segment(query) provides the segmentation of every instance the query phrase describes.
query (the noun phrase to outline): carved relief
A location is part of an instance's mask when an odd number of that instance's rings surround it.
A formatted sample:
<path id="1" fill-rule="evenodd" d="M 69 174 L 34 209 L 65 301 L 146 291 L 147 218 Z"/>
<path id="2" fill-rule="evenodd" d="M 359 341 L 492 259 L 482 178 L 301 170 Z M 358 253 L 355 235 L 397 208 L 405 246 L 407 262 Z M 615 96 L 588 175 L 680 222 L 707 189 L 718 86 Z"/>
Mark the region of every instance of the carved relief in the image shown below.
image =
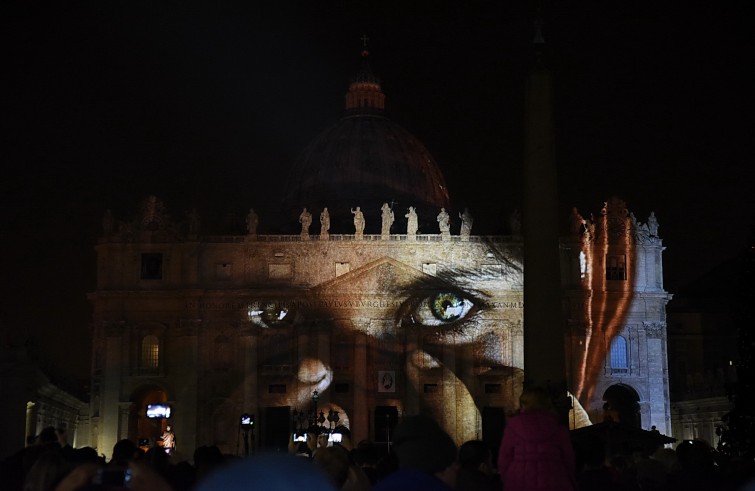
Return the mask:
<path id="1" fill-rule="evenodd" d="M 390 291 L 391 286 L 396 283 L 396 272 L 393 267 L 387 264 L 384 264 L 379 267 L 378 272 L 378 284 L 377 284 L 379 291 Z"/>
<path id="2" fill-rule="evenodd" d="M 614 197 L 609 200 L 604 208 L 606 211 L 606 221 L 608 237 L 611 242 L 620 242 L 630 236 L 631 225 L 628 218 L 629 214 L 626 205 L 624 201 Z"/>
<path id="3" fill-rule="evenodd" d="M 639 244 L 648 245 L 660 243 L 660 239 L 658 236 L 658 222 L 653 211 L 648 218 L 647 223 L 638 222 L 636 218 L 633 214 L 631 215 L 633 226 L 633 232 L 635 241 Z"/>
<path id="4" fill-rule="evenodd" d="M 645 329 L 647 337 L 653 339 L 662 339 L 666 337 L 666 323 L 657 321 L 643 321 L 643 328 Z"/>

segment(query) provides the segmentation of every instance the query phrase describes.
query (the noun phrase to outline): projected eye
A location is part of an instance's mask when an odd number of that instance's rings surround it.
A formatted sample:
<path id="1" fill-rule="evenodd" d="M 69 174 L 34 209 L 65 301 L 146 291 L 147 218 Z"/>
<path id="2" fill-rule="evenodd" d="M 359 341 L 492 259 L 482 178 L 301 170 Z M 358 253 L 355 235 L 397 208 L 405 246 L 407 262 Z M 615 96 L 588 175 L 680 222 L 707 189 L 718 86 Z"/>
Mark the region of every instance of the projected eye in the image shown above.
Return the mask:
<path id="1" fill-rule="evenodd" d="M 282 327 L 293 324 L 295 315 L 292 309 L 286 306 L 275 303 L 254 303 L 249 306 L 248 311 L 248 316 L 249 320 L 263 328 Z"/>
<path id="2" fill-rule="evenodd" d="M 416 306 L 412 315 L 413 320 L 418 323 L 425 326 L 444 326 L 451 325 L 469 316 L 473 311 L 475 305 L 471 300 L 454 293 L 444 292 L 430 295 L 422 299 Z"/>

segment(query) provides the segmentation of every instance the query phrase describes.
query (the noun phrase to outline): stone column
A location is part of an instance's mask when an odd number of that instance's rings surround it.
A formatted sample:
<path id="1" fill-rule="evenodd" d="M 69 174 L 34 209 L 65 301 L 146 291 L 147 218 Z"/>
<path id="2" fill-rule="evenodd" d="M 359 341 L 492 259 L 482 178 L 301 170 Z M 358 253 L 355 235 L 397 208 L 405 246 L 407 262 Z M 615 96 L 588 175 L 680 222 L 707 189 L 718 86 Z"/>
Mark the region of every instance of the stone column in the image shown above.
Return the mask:
<path id="1" fill-rule="evenodd" d="M 330 346 L 331 332 L 327 332 L 321 328 L 317 331 L 317 358 L 322 361 L 322 363 L 329 367 L 332 367 L 330 356 Z M 334 387 L 329 387 L 329 393 L 333 393 Z M 329 394 L 327 402 L 331 402 L 332 397 Z"/>
<path id="2" fill-rule="evenodd" d="M 183 455 L 192 455 L 197 444 L 201 444 L 205 442 L 197 442 L 197 431 L 199 404 L 198 389 L 198 376 L 201 371 L 199 360 L 199 339 L 202 323 L 202 319 L 187 319 L 180 321 L 174 341 L 166 361 L 170 363 L 169 368 L 175 384 L 175 394 L 168 394 L 168 399 L 175 402 L 175 417 L 173 428 L 176 436 L 177 448 Z"/>
<path id="3" fill-rule="evenodd" d="M 458 355 L 456 359 L 457 387 L 457 428 L 461 443 L 470 440 L 479 438 L 482 434 L 480 409 L 476 405 L 472 392 L 479 390 L 479 383 L 474 374 L 474 345 L 463 345 L 454 349 Z"/>
<path id="4" fill-rule="evenodd" d="M 118 440 L 125 439 L 129 439 L 129 422 L 132 403 L 130 402 L 120 402 L 118 408 L 119 421 L 118 428 Z"/>
<path id="5" fill-rule="evenodd" d="M 26 416 L 26 420 L 24 438 L 28 437 L 28 436 L 37 434 L 37 418 L 38 404 L 29 400 L 27 403 Z"/>
<path id="6" fill-rule="evenodd" d="M 405 389 L 405 405 L 403 413 L 410 415 L 419 414 L 420 404 L 420 389 L 419 385 L 420 377 L 419 368 L 410 360 L 418 349 L 418 344 L 419 334 L 413 333 L 406 335 L 406 340 L 405 355 L 406 378 L 403 382 Z M 416 391 L 412 381 L 417 381 Z"/>
<path id="7" fill-rule="evenodd" d="M 100 422 L 99 441 L 96 442 L 98 453 L 103 454 L 109 459 L 112 455 L 113 448 L 119 437 L 119 424 L 120 390 L 123 369 L 128 370 L 128 362 L 123 352 L 129 348 L 125 345 L 123 331 L 125 326 L 120 323 L 112 323 L 105 326 L 105 350 L 101 394 L 102 392 L 102 411 L 100 415 Z"/>
<path id="8" fill-rule="evenodd" d="M 647 249 L 643 246 L 635 243 L 634 248 L 634 254 L 629 256 L 628 260 L 633 262 L 635 276 L 634 277 L 634 289 L 642 291 L 655 290 L 654 279 L 652 273 L 648 275 L 650 266 L 647 262 Z"/>
<path id="9" fill-rule="evenodd" d="M 244 375 L 243 388 L 243 407 L 242 412 L 248 412 L 256 415 L 256 421 L 260 421 L 260 417 L 258 401 L 258 334 L 251 328 L 245 328 L 242 333 L 241 339 L 243 352 Z M 257 442 L 251 442 L 254 449 L 257 448 Z M 257 432 L 253 432 L 256 439 Z"/>
<path id="10" fill-rule="evenodd" d="M 512 366 L 518 368 L 524 368 L 524 353 L 523 349 L 524 341 L 523 342 L 524 336 L 522 322 L 517 320 L 517 323 L 512 327 L 510 332 L 512 349 Z"/>
<path id="11" fill-rule="evenodd" d="M 647 358 L 648 362 L 647 373 L 649 383 L 648 388 L 648 393 L 650 412 L 650 418 L 649 425 L 655 425 L 659 432 L 669 435 L 671 431 L 670 418 L 670 411 L 666 404 L 669 399 L 668 390 L 668 378 L 665 352 L 666 334 L 666 325 L 662 322 L 643 322 L 646 331 L 647 347 Z"/>
<path id="12" fill-rule="evenodd" d="M 313 350 L 310 344 L 310 337 L 307 331 L 308 326 L 299 326 L 295 329 L 297 329 L 296 341 L 297 345 L 298 360 L 293 360 L 295 365 L 297 365 L 303 360 L 307 358 L 312 356 L 312 351 L 316 351 L 316 349 Z"/>
<path id="13" fill-rule="evenodd" d="M 242 330 L 241 337 L 242 361 L 244 365 L 244 375 L 241 413 L 255 414 L 256 421 L 260 421 L 261 416 L 258 402 L 259 386 L 259 376 L 257 371 L 257 367 L 259 362 L 258 346 L 259 338 L 255 329 L 250 326 L 245 326 Z M 258 448 L 258 442 L 254 441 L 250 443 L 252 448 Z M 254 431 L 250 433 L 256 440 L 258 432 Z"/>
<path id="14" fill-rule="evenodd" d="M 543 60 L 543 44 L 536 43 L 534 64 L 527 81 L 525 103 L 524 192 L 523 222 L 524 250 L 524 367 L 525 384 L 547 386 L 566 395 L 565 353 L 564 344 L 564 323 L 562 319 L 559 242 L 558 237 L 558 194 L 553 125 L 551 76 Z M 563 422 L 567 421 L 568 409 L 559 407 Z"/>
<path id="15" fill-rule="evenodd" d="M 367 336 L 359 331 L 354 338 L 353 384 L 354 400 L 352 414 L 350 415 L 351 421 L 352 442 L 358 442 L 369 438 L 369 409 L 367 403 L 367 394 L 369 390 L 367 379 Z"/>
<path id="16" fill-rule="evenodd" d="M 448 433 L 459 445 L 460 436 L 458 421 L 462 416 L 463 408 L 460 408 L 457 398 L 457 378 L 455 374 L 456 368 L 456 359 L 453 345 L 442 345 L 441 363 L 443 367 L 442 374 L 442 389 L 443 399 L 450 402 L 451 410 L 447 413 L 442 415 L 445 420 L 443 425 Z"/>

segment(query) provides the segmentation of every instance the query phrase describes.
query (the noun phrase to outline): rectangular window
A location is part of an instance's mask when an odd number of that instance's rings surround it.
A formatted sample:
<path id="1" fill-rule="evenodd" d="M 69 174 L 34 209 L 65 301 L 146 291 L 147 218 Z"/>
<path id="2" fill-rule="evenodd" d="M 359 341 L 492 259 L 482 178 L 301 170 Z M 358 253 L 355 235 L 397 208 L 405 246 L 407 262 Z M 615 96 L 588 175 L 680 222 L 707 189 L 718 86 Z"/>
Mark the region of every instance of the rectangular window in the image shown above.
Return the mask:
<path id="1" fill-rule="evenodd" d="M 141 280 L 161 280 L 163 273 L 163 255 L 160 253 L 143 253 L 141 256 Z"/>
<path id="2" fill-rule="evenodd" d="M 626 255 L 610 255 L 606 257 L 606 280 L 621 281 L 626 280 Z"/>
<path id="3" fill-rule="evenodd" d="M 141 368 L 154 370 L 158 368 L 159 364 L 159 339 L 154 335 L 146 335 L 142 341 L 142 359 Z"/>

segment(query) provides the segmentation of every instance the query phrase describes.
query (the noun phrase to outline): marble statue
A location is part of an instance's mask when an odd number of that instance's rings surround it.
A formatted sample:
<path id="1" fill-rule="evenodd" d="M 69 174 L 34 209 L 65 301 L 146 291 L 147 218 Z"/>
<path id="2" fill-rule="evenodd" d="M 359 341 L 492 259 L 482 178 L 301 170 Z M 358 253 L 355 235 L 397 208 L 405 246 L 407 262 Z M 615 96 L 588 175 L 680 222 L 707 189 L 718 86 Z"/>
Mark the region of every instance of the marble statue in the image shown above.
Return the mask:
<path id="1" fill-rule="evenodd" d="M 647 224 L 650 236 L 654 237 L 658 237 L 658 231 L 659 225 L 656 217 L 654 213 L 655 212 L 651 212 L 650 216 L 648 217 Z"/>
<path id="2" fill-rule="evenodd" d="M 382 219 L 381 236 L 388 236 L 390 233 L 390 229 L 394 221 L 394 213 L 388 203 L 383 203 L 382 208 L 381 206 L 382 216 L 381 214 Z"/>
<path id="3" fill-rule="evenodd" d="M 651 233 L 648 224 L 644 223 L 638 223 L 637 229 L 635 231 L 635 239 L 638 243 L 642 244 L 646 244 L 650 242 Z"/>
<path id="4" fill-rule="evenodd" d="M 408 212 L 405 216 L 407 219 L 407 235 L 412 236 L 416 236 L 418 229 L 418 218 L 415 207 L 409 206 Z"/>
<path id="5" fill-rule="evenodd" d="M 450 215 L 446 212 L 445 208 L 441 208 L 439 215 L 437 216 L 437 220 L 441 234 L 450 234 Z"/>
<path id="6" fill-rule="evenodd" d="M 301 235 L 309 237 L 309 229 L 311 225 L 312 221 L 312 216 L 310 212 L 308 212 L 306 206 L 301 213 L 299 217 L 299 221 L 301 224 Z"/>
<path id="7" fill-rule="evenodd" d="M 355 235 L 359 238 L 362 238 L 365 226 L 365 219 L 360 207 L 358 205 L 355 209 L 351 209 L 351 212 L 354 216 Z"/>
<path id="8" fill-rule="evenodd" d="M 321 230 L 320 235 L 321 239 L 326 239 L 329 237 L 330 219 L 328 208 L 324 207 L 323 211 L 321 212 L 320 217 Z"/>
<path id="9" fill-rule="evenodd" d="M 257 231 L 258 223 L 258 217 L 254 209 L 252 207 L 248 213 L 246 220 L 247 231 L 249 235 L 256 235 Z"/>
<path id="10" fill-rule="evenodd" d="M 473 223 L 473 218 L 467 207 L 465 208 L 463 213 L 458 213 L 461 220 L 461 225 L 460 236 L 467 238 L 470 236 Z"/>

